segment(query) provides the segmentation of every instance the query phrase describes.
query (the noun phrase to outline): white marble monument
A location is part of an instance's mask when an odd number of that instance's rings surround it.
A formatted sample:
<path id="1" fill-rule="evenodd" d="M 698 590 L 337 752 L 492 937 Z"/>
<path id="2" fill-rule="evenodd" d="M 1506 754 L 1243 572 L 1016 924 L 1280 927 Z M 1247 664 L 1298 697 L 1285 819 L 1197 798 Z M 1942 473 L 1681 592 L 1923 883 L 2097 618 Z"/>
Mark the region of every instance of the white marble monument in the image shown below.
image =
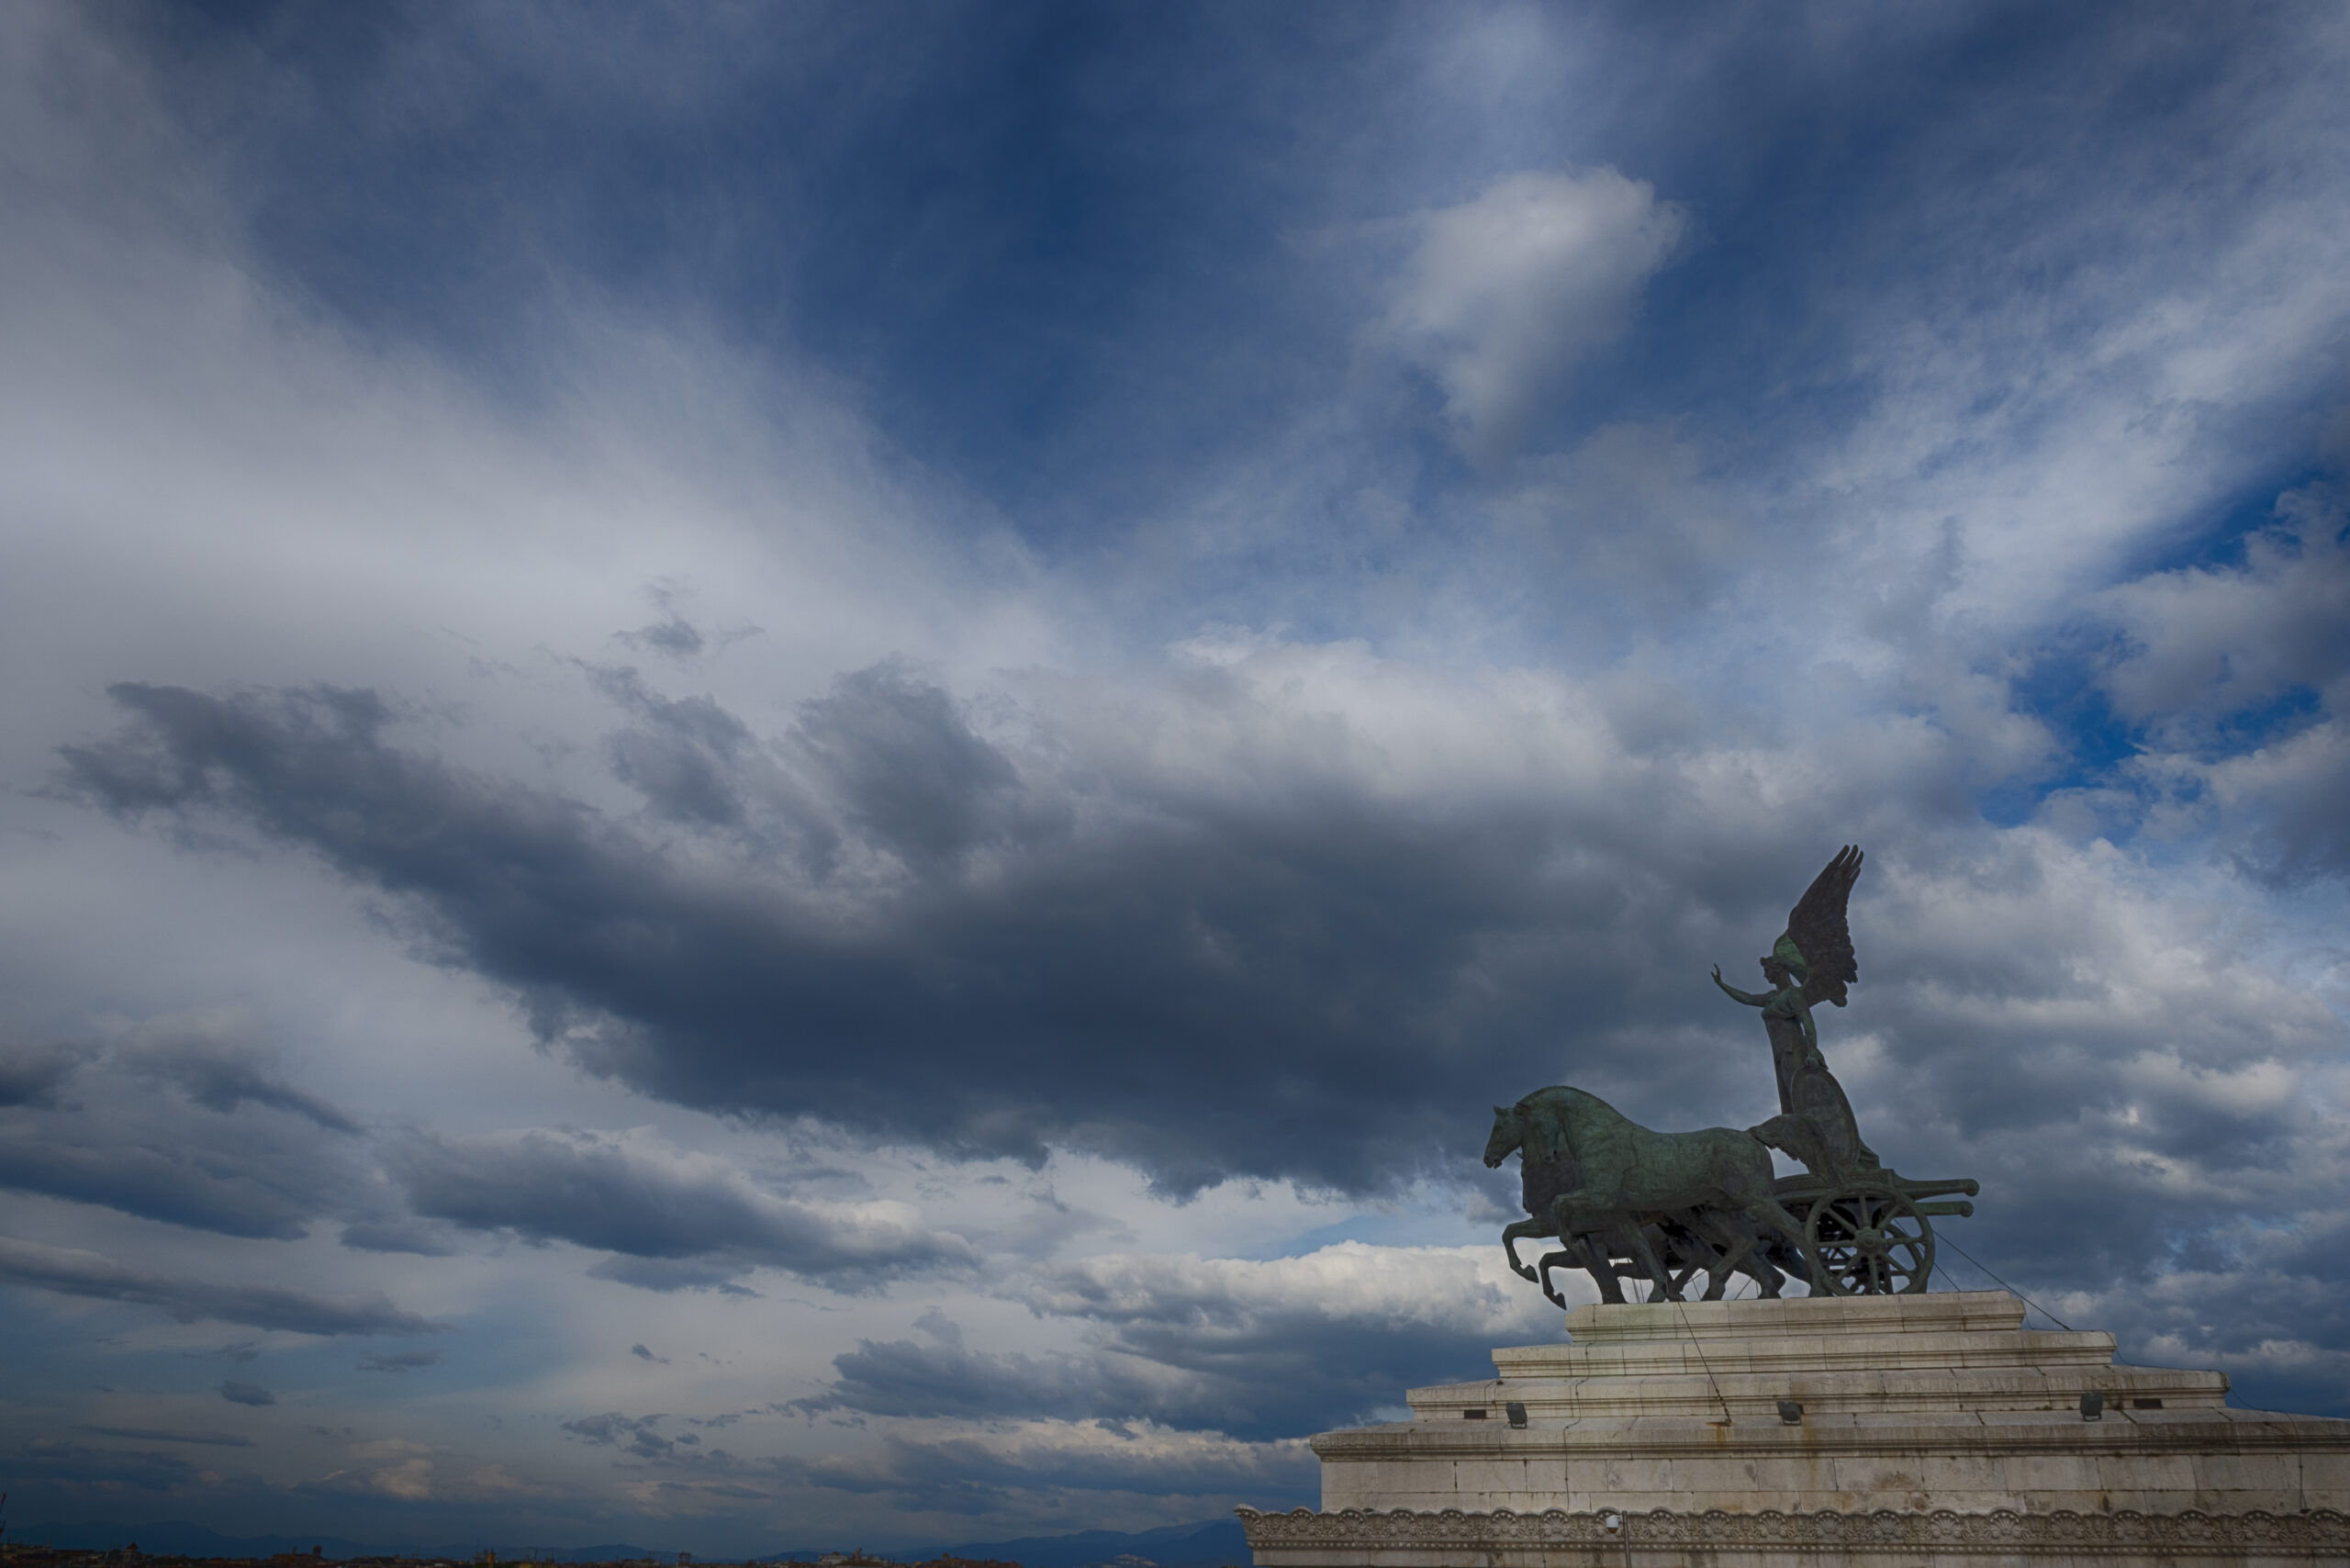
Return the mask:
<path id="1" fill-rule="evenodd" d="M 2350 1563 L 2350 1421 L 2232 1408 L 2223 1373 L 2117 1365 L 2109 1333 L 2024 1330 L 2024 1304 L 2004 1292 L 1587 1306 L 1567 1315 L 1572 1342 L 1495 1350 L 1496 1379 L 1411 1390 L 1412 1421 L 1320 1435 L 1324 1509 L 1241 1514 L 1259 1568 L 1659 1568 L 1665 1564 L 2124 1564 Z"/>

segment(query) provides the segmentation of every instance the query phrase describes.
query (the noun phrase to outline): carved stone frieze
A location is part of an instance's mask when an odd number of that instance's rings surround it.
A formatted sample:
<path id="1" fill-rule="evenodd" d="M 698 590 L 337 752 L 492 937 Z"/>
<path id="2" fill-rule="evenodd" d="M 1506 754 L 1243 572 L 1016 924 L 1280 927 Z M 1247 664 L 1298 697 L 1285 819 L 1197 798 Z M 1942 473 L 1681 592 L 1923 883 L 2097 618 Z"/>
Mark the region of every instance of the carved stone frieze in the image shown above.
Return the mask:
<path id="1" fill-rule="evenodd" d="M 1331 1562 L 1356 1561 L 1379 1549 L 1470 1554 L 1613 1546 L 1760 1551 L 1963 1552 L 1976 1549 L 2006 1555 L 2197 1555 L 2254 1551 L 2263 1557 L 2297 1556 L 2338 1561 L 2350 1557 L 2350 1517 L 2330 1509 L 2289 1514 L 2141 1514 L 1897 1512 L 1786 1514 L 1776 1511 L 1620 1514 L 1621 1529 L 1610 1532 L 1603 1513 L 1371 1510 L 1263 1512 L 1241 1506 L 1237 1511 L 1252 1551 L 1326 1553 Z"/>

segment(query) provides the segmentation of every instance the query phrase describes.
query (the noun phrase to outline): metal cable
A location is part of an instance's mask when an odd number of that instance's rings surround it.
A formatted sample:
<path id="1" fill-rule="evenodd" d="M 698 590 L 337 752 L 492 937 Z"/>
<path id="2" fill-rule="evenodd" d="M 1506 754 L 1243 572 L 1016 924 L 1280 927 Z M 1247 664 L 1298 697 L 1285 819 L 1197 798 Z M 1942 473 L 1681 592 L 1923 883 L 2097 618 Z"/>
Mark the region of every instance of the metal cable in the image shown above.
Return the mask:
<path id="1" fill-rule="evenodd" d="M 1714 1375 L 1697 1336 L 1686 1316 L 1685 1305 L 1676 1297 L 1674 1304 L 1714 1393 L 1724 1412 L 1725 1424 L 1733 1424 L 1731 1412 Z"/>
<path id="2" fill-rule="evenodd" d="M 2015 1287 L 2009 1284 L 1993 1271 L 1975 1259 L 1953 1240 L 1949 1244 L 1964 1258 L 2028 1305 L 2039 1311 L 2060 1328 L 2067 1332 L 2074 1332 L 2066 1324 Z M 1937 1238 L 1937 1240 L 1948 1240 L 1948 1238 Z"/>

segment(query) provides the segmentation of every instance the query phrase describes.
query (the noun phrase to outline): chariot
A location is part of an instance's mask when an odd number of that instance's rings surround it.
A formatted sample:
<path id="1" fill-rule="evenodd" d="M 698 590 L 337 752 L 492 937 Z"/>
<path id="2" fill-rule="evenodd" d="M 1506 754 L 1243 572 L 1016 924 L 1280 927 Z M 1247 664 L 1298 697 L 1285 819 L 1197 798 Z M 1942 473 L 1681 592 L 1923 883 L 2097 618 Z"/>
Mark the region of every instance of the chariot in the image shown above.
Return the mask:
<path id="1" fill-rule="evenodd" d="M 1933 1217 L 1970 1217 L 1980 1183 L 1972 1179 L 1918 1180 L 1882 1170 L 1845 1184 L 1804 1173 L 1774 1181 L 1772 1196 L 1796 1225 L 1793 1237 L 1738 1224 L 1718 1209 L 1665 1211 L 1628 1215 L 1662 1268 L 1660 1288 L 1649 1299 L 1682 1300 L 1700 1274 L 1707 1277 L 1703 1299 L 1719 1299 L 1730 1276 L 1742 1273 L 1763 1283 L 1766 1295 L 1777 1294 L 1774 1268 L 1806 1282 L 1815 1294 L 1857 1295 L 1914 1294 L 1927 1291 L 1937 1259 Z M 1584 1268 L 1593 1273 L 1605 1301 L 1623 1301 L 1619 1281 L 1655 1278 L 1628 1239 L 1631 1227 L 1620 1225 L 1579 1235 L 1573 1247 L 1543 1255 L 1531 1270 L 1546 1295 L 1561 1307 L 1569 1304 L 1549 1276 L 1555 1268 Z"/>
<path id="2" fill-rule="evenodd" d="M 1802 1275 L 1817 1293 L 1847 1295 L 1911 1294 L 1927 1290 L 1936 1259 L 1931 1216 L 1970 1216 L 1980 1184 L 1973 1179 L 1911 1180 L 1886 1170 L 1880 1179 L 1844 1185 L 1807 1174 L 1783 1177 L 1774 1183 L 1774 1196 L 1803 1227 Z"/>

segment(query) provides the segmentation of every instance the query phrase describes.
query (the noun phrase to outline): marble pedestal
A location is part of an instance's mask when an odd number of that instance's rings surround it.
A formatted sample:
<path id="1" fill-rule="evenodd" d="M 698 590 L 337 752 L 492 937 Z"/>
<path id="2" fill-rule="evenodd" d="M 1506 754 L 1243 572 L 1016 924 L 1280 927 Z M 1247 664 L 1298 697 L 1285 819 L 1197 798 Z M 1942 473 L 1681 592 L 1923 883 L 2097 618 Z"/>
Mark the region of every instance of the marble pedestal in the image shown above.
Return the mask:
<path id="1" fill-rule="evenodd" d="M 2004 1292 L 1581 1307 L 1567 1316 L 1572 1342 L 1495 1350 L 1496 1379 L 1411 1390 L 1412 1421 L 1319 1435 L 1324 1510 L 1241 1515 L 1259 1568 L 1657 1568 L 1663 1564 L 2255 1563 L 2350 1561 L 2350 1421 L 2229 1408 L 2223 1373 L 2114 1365 L 2110 1334 L 2024 1330 L 2022 1303 Z M 2101 1418 L 2084 1419 L 2082 1394 L 2101 1395 Z"/>

